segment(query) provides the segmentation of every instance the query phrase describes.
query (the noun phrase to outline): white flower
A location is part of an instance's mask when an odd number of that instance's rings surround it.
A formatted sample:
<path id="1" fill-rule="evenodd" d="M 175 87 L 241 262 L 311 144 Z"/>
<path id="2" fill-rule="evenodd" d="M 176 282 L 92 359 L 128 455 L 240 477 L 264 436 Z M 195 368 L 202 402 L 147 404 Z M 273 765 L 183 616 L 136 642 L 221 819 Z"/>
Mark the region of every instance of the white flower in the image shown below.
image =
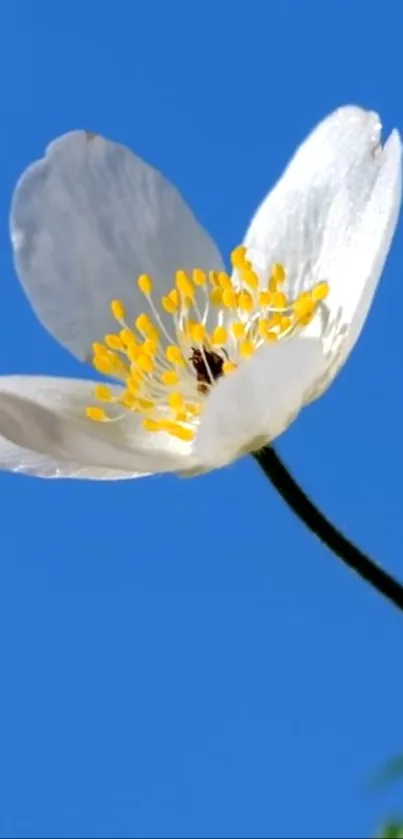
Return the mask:
<path id="1" fill-rule="evenodd" d="M 27 169 L 17 185 L 12 204 L 11 231 L 16 267 L 22 284 L 40 320 L 55 337 L 77 357 L 92 364 L 114 384 L 12 376 L 0 379 L 0 468 L 51 477 L 122 478 L 169 471 L 192 475 L 224 465 L 280 435 L 304 406 L 327 388 L 358 338 L 376 288 L 396 225 L 401 199 L 401 141 L 395 130 L 382 148 L 378 115 L 353 107 L 343 107 L 324 120 L 302 144 L 277 185 L 257 210 L 242 245 L 232 252 L 232 275 L 228 275 L 215 245 L 194 218 L 176 191 L 160 174 L 123 147 L 86 132 L 72 132 L 51 143 L 44 158 Z"/>

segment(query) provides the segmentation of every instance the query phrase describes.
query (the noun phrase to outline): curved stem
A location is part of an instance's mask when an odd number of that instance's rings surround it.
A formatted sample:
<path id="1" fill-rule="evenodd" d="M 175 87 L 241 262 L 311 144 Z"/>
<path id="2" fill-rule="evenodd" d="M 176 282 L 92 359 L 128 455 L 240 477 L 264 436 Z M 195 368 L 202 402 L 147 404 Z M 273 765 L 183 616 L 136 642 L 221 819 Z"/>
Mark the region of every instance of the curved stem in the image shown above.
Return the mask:
<path id="1" fill-rule="evenodd" d="M 253 455 L 270 481 L 291 509 L 321 541 L 327 545 L 348 566 L 368 582 L 380 593 L 401 610 L 403 610 L 403 586 L 352 543 L 329 521 L 313 503 L 291 475 L 273 448 L 268 446 Z"/>

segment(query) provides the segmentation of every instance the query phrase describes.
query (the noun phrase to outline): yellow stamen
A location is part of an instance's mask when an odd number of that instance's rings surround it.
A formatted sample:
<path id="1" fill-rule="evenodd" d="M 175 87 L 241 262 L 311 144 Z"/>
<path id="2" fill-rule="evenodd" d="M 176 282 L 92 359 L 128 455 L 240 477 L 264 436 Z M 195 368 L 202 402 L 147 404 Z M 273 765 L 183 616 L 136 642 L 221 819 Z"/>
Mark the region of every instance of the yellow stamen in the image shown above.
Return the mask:
<path id="1" fill-rule="evenodd" d="M 239 246 L 232 250 L 230 257 L 232 266 L 235 268 L 239 268 L 243 267 L 245 260 L 246 254 L 246 250 L 247 250 L 245 246 Z"/>
<path id="2" fill-rule="evenodd" d="M 283 265 L 278 263 L 274 263 L 272 267 L 271 275 L 270 280 L 275 287 L 270 289 L 271 290 L 276 291 L 278 285 L 280 285 L 285 281 L 286 273 Z"/>
<path id="3" fill-rule="evenodd" d="M 225 308 L 236 308 L 237 302 L 237 297 L 235 292 L 231 288 L 226 288 L 222 293 L 222 303 Z"/>
<path id="4" fill-rule="evenodd" d="M 200 269 L 194 269 L 192 273 L 192 277 L 193 283 L 197 286 L 203 286 L 206 284 L 207 280 L 207 276 L 205 272 Z"/>
<path id="5" fill-rule="evenodd" d="M 161 375 L 160 379 L 161 383 L 169 386 L 178 384 L 180 380 L 178 373 L 174 371 L 166 371 Z"/>
<path id="6" fill-rule="evenodd" d="M 240 353 L 243 358 L 249 358 L 254 354 L 255 348 L 254 344 L 250 341 L 245 341 L 240 344 Z"/>
<path id="7" fill-rule="evenodd" d="M 100 356 L 96 356 L 93 360 L 93 365 L 96 370 L 100 373 L 104 375 L 111 375 L 114 369 L 113 363 L 108 359 Z"/>
<path id="8" fill-rule="evenodd" d="M 123 304 L 120 300 L 113 300 L 111 303 L 111 311 L 113 316 L 116 320 L 121 321 L 125 319 L 125 310 Z"/>
<path id="9" fill-rule="evenodd" d="M 95 407 L 87 407 L 85 412 L 87 417 L 94 421 L 98 422 L 102 422 L 108 419 L 107 418 L 105 411 L 101 408 L 93 406 Z"/>
<path id="10" fill-rule="evenodd" d="M 191 333 L 191 337 L 194 342 L 202 344 L 205 338 L 206 334 L 206 329 L 204 325 L 200 323 L 195 323 L 192 327 L 190 331 Z"/>
<path id="11" fill-rule="evenodd" d="M 150 296 L 152 289 L 152 281 L 149 275 L 143 274 L 138 277 L 137 283 L 140 291 L 146 296 Z"/>
<path id="12" fill-rule="evenodd" d="M 214 287 L 210 294 L 210 300 L 213 305 L 219 306 L 222 304 L 223 294 L 222 289 L 218 287 Z"/>
<path id="13" fill-rule="evenodd" d="M 231 327 L 233 336 L 238 340 L 244 340 L 245 336 L 245 327 L 243 323 L 239 322 L 235 322 Z"/>
<path id="14" fill-rule="evenodd" d="M 225 345 L 227 341 L 228 336 L 227 331 L 223 326 L 217 326 L 214 330 L 211 336 L 211 342 L 214 346 Z"/>
<path id="15" fill-rule="evenodd" d="M 175 410 L 180 410 L 184 403 L 184 399 L 181 393 L 177 392 L 174 392 L 168 395 L 168 403 L 171 408 Z"/>
<path id="16" fill-rule="evenodd" d="M 195 290 L 193 285 L 189 279 L 185 271 L 180 270 L 176 272 L 175 282 L 178 292 L 185 298 L 194 299 Z"/>
<path id="17" fill-rule="evenodd" d="M 254 305 L 252 296 L 249 292 L 244 291 L 239 294 L 238 301 L 238 308 L 242 311 L 251 311 Z"/>
<path id="18" fill-rule="evenodd" d="M 114 334 L 110 334 L 105 336 L 105 343 L 110 349 L 117 350 L 123 350 L 124 348 L 123 342 L 119 336 Z"/>
<path id="19" fill-rule="evenodd" d="M 256 291 L 259 287 L 259 280 L 257 275 L 251 268 L 243 272 L 242 277 L 244 283 L 247 287 L 253 291 Z"/>
<path id="20" fill-rule="evenodd" d="M 162 306 L 167 313 L 172 315 L 176 313 L 178 306 L 169 296 L 164 296 L 161 300 L 161 302 Z"/>
<path id="21" fill-rule="evenodd" d="M 327 297 L 329 293 L 329 287 L 328 283 L 323 281 L 319 283 L 313 288 L 311 293 L 312 299 L 316 302 L 321 301 Z"/>
<path id="22" fill-rule="evenodd" d="M 94 397 L 100 401 L 105 402 L 111 402 L 113 399 L 113 395 L 111 390 L 112 389 L 105 385 L 97 385 L 94 389 Z"/>
<path id="23" fill-rule="evenodd" d="M 139 369 L 147 373 L 151 373 L 154 367 L 154 363 L 152 358 L 144 353 L 141 353 L 137 360 L 137 365 Z"/>
<path id="24" fill-rule="evenodd" d="M 141 313 L 137 318 L 135 322 L 136 327 L 138 330 L 140 332 L 147 335 L 149 330 L 152 325 L 148 317 L 145 313 Z"/>
<path id="25" fill-rule="evenodd" d="M 177 346 L 171 345 L 166 348 L 165 353 L 165 357 L 169 363 L 174 364 L 180 365 L 184 365 L 184 361 L 183 356 L 180 349 Z"/>
<path id="26" fill-rule="evenodd" d="M 226 289 L 233 290 L 233 286 L 230 277 L 224 272 L 220 272 L 218 275 L 218 281 L 219 285 L 224 292 Z"/>
<path id="27" fill-rule="evenodd" d="M 223 374 L 226 375 L 232 372 L 236 369 L 236 365 L 229 361 L 225 361 L 222 368 Z"/>

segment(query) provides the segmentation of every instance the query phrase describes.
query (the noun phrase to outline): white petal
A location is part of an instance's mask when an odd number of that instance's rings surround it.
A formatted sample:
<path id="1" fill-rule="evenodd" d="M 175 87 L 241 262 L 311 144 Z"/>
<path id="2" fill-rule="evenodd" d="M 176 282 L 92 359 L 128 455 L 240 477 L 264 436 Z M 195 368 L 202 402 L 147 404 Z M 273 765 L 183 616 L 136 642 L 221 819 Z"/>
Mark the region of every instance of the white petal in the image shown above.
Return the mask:
<path id="1" fill-rule="evenodd" d="M 84 131 L 77 131 L 62 136 L 49 146 L 45 157 L 28 168 L 17 185 L 12 201 L 11 232 L 17 270 L 23 286 L 39 319 L 58 340 L 81 359 L 91 358 L 91 343 L 101 338 L 115 326 L 108 309 L 111 299 L 123 299 L 131 319 L 148 307 L 136 284 L 136 277 L 142 273 L 152 274 L 158 297 L 173 285 L 174 272 L 179 268 L 222 269 L 221 258 L 213 242 L 195 219 L 174 187 L 155 170 L 122 146 Z"/>
<path id="2" fill-rule="evenodd" d="M 371 304 L 391 245 L 399 214 L 402 192 L 402 146 L 398 131 L 393 131 L 382 152 L 382 165 L 372 191 L 371 196 L 362 214 L 359 225 L 354 234 L 354 238 L 341 263 L 339 272 L 340 280 L 335 286 L 333 304 L 336 309 L 339 303 L 340 319 L 339 335 L 341 339 L 338 353 L 327 377 L 327 386 L 350 352 L 357 340 L 363 327 Z M 345 324 L 348 328 L 343 332 Z"/>
<path id="3" fill-rule="evenodd" d="M 359 334 L 375 290 L 392 238 L 397 219 L 401 197 L 401 149 L 399 136 L 395 131 L 383 150 L 380 144 L 381 124 L 378 115 L 355 107 L 344 107 L 333 113 L 318 126 L 298 150 L 281 179 L 259 208 L 246 235 L 245 242 L 260 272 L 265 275 L 274 261 L 283 263 L 288 273 L 288 291 L 293 297 L 323 279 L 329 283 L 331 292 L 326 302 L 329 317 L 323 322 L 318 319 L 305 331 L 307 335 L 322 334 L 329 354 L 329 365 L 333 367 L 335 354 L 341 351 L 346 356 Z"/>
<path id="4" fill-rule="evenodd" d="M 94 402 L 91 395 L 95 382 L 31 377 L 5 377 L 0 379 L 0 435 L 3 439 L 0 454 L 5 453 L 6 463 L 10 461 L 9 449 L 5 441 L 23 449 L 27 449 L 57 461 L 68 461 L 74 469 L 76 464 L 133 474 L 182 470 L 194 467 L 195 461 L 187 445 L 169 435 L 147 433 L 141 426 L 140 420 L 131 415 L 123 421 L 107 424 L 95 423 L 84 416 L 85 405 Z"/>
<path id="5" fill-rule="evenodd" d="M 305 401 L 312 385 L 323 373 L 325 361 L 320 340 L 296 338 L 292 340 L 264 346 L 249 360 L 242 363 L 237 371 L 221 379 L 208 398 L 195 444 L 195 452 L 202 465 L 208 468 L 223 466 L 244 453 L 257 450 L 283 432 L 297 415 Z"/>
<path id="6" fill-rule="evenodd" d="M 130 479 L 138 477 L 146 477 L 145 473 L 132 473 L 121 470 L 115 470 L 93 466 L 87 466 L 67 460 L 58 460 L 15 445 L 11 443 L 3 437 L 0 437 L 0 470 L 43 478 L 61 478 L 99 480 L 111 480 Z"/>

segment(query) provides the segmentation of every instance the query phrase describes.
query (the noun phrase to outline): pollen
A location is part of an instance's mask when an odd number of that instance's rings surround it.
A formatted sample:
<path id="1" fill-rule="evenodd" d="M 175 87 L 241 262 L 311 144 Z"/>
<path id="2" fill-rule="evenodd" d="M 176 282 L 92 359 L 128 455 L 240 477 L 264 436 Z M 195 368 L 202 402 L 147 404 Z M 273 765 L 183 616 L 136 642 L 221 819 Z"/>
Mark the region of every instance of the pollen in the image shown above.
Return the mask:
<path id="1" fill-rule="evenodd" d="M 155 297 L 155 284 L 149 273 L 140 274 L 137 279 L 138 293 L 143 296 L 144 311 L 131 312 L 129 322 L 123 300 L 111 300 L 110 310 L 117 324 L 116 331 L 107 333 L 103 340 L 94 343 L 92 363 L 97 372 L 116 382 L 113 389 L 107 384 L 96 384 L 93 393 L 95 404 L 85 408 L 86 417 L 95 422 L 123 421 L 133 414 L 140 416 L 144 429 L 151 433 L 163 433 L 188 444 L 194 440 L 208 396 L 221 378 L 235 374 L 239 365 L 248 363 L 262 345 L 290 339 L 308 326 L 330 293 L 328 283 L 323 279 L 296 296 L 290 296 L 286 268 L 280 262 L 272 264 L 266 272 L 256 269 L 246 247 L 242 245 L 232 251 L 230 259 L 233 273 L 199 267 L 190 271 L 179 268 L 174 274 L 172 287 L 157 301 Z"/>

